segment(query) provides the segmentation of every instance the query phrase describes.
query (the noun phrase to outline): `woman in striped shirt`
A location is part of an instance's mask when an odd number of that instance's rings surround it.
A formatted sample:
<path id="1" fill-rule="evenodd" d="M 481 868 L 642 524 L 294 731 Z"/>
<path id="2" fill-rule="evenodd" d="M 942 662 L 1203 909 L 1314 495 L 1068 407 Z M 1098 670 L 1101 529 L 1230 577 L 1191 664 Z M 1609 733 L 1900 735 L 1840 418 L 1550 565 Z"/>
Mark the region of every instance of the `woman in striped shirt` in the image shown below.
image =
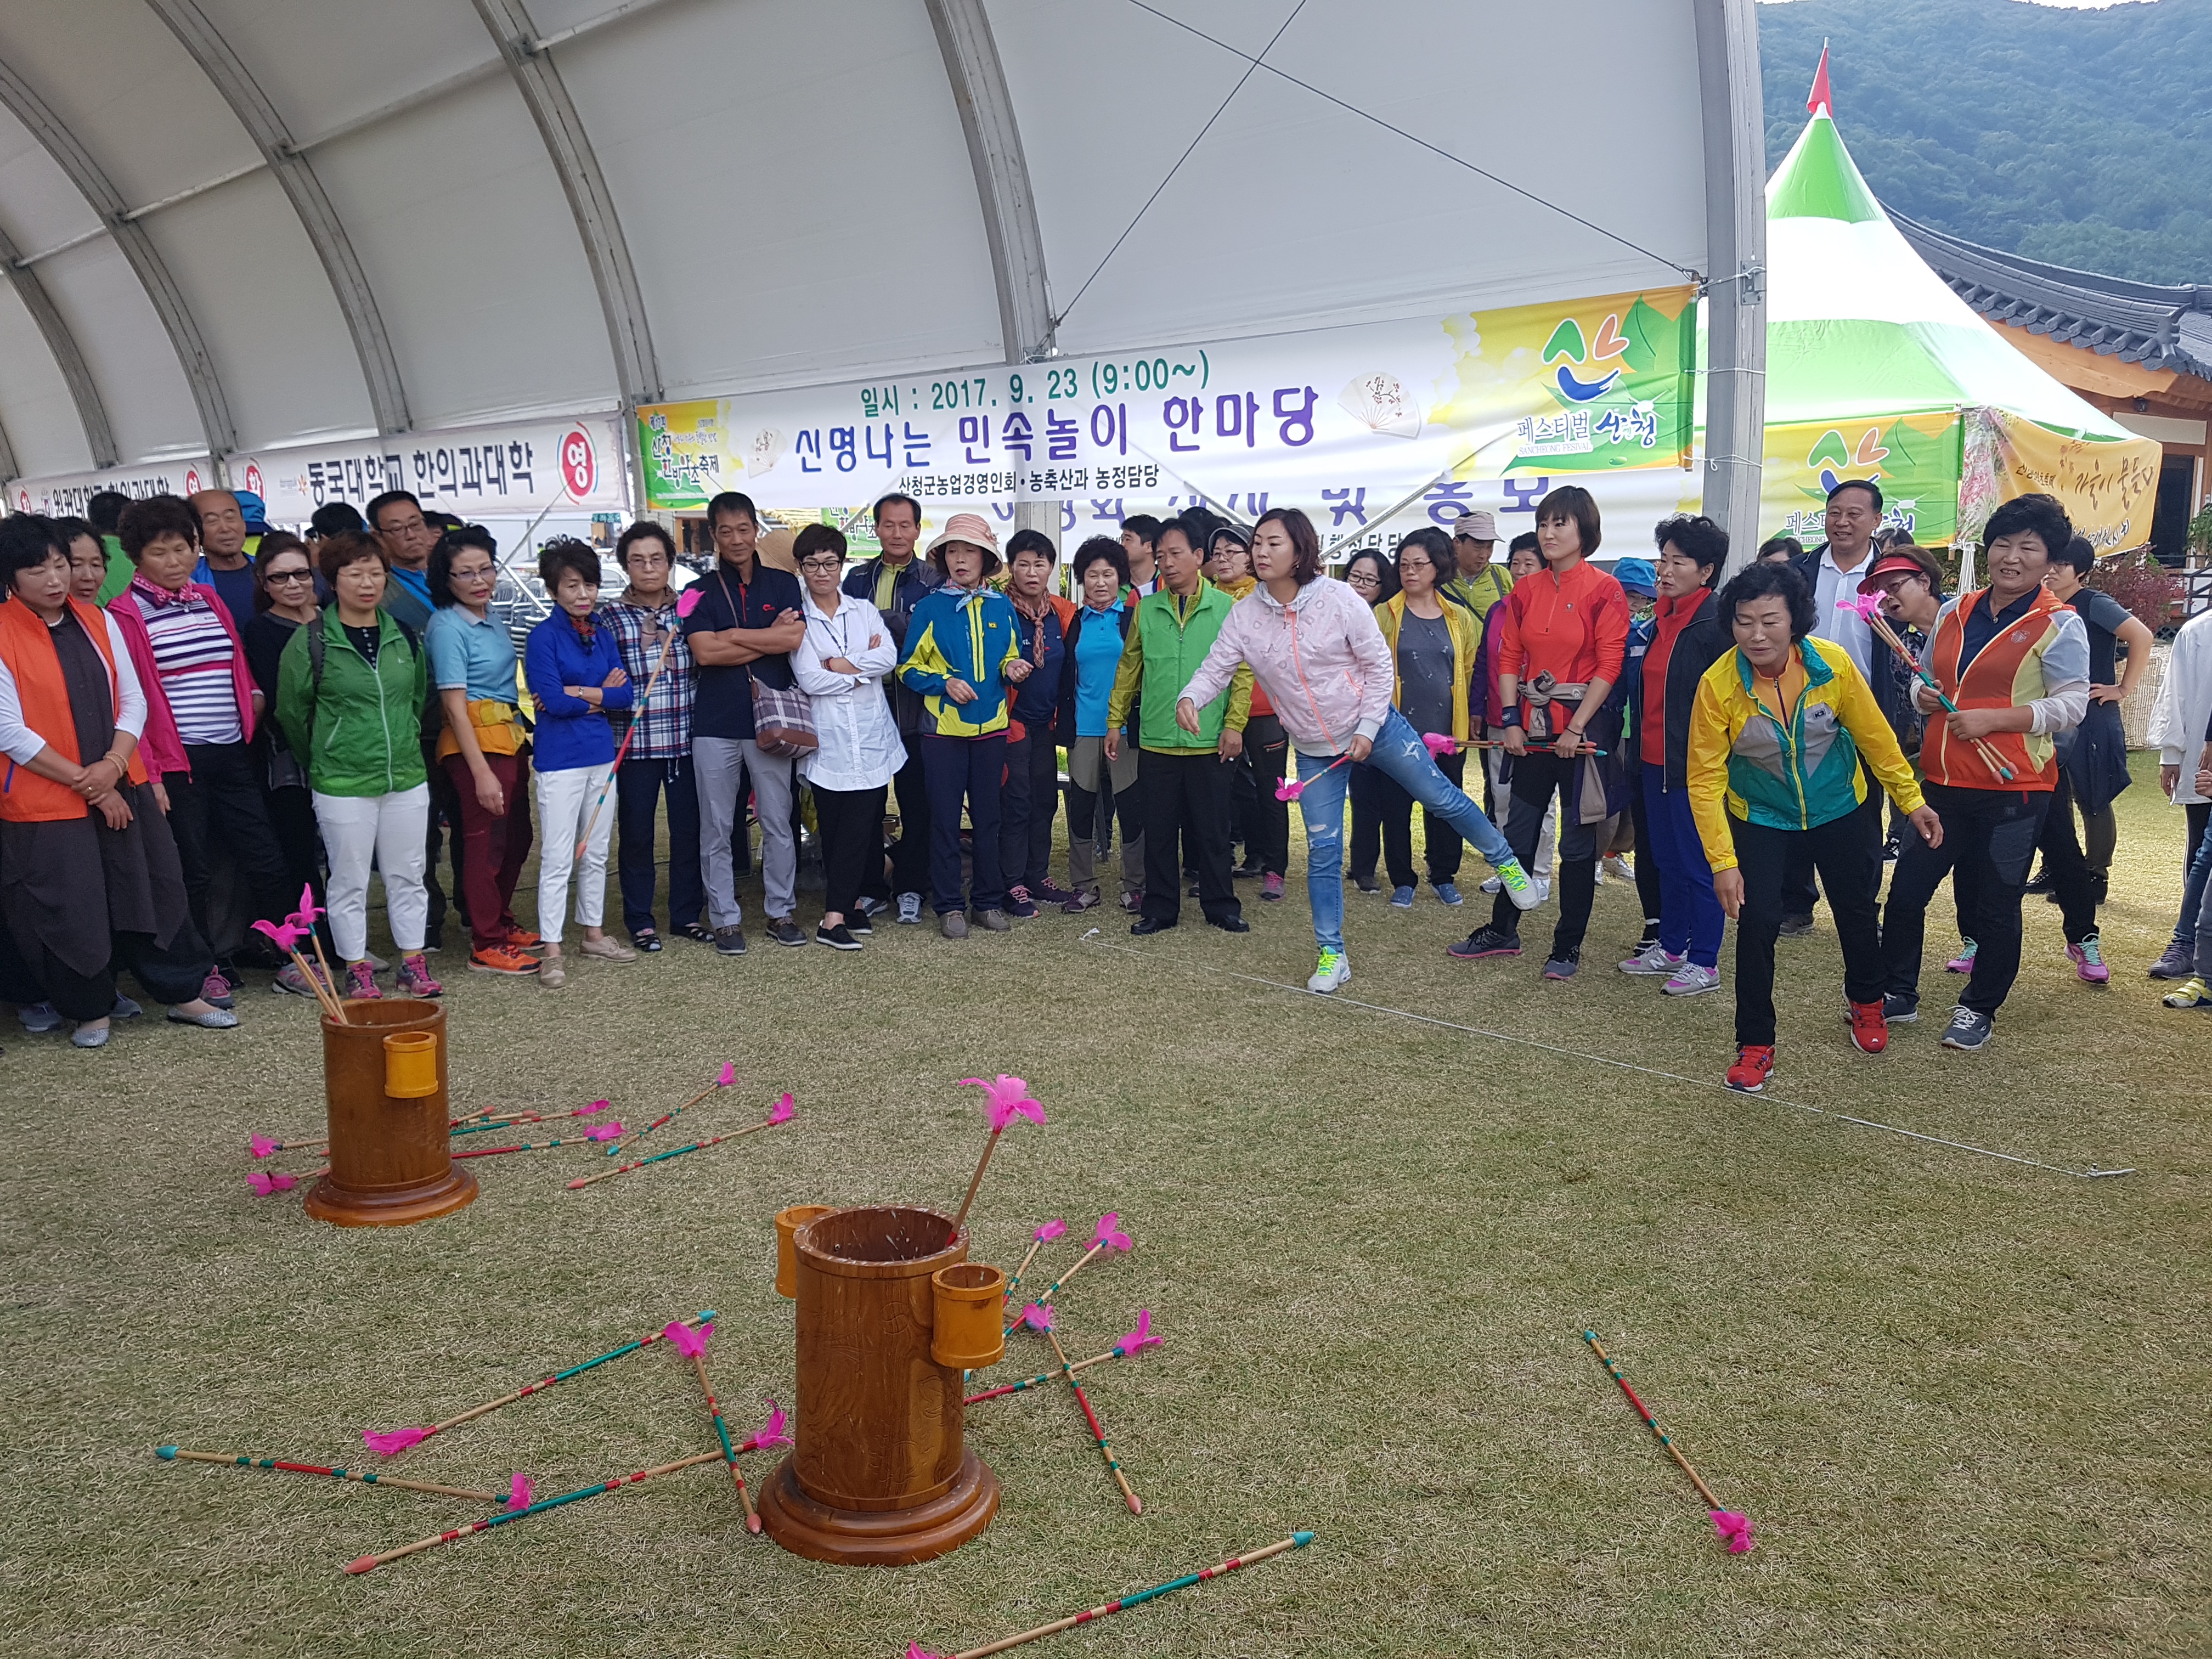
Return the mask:
<path id="1" fill-rule="evenodd" d="M 286 863 L 270 820 L 251 745 L 262 702 L 228 610 L 214 590 L 192 581 L 198 520 L 189 504 L 174 495 L 155 495 L 132 503 L 123 514 L 118 533 L 136 574 L 107 608 L 121 628 L 149 704 L 143 758 L 178 845 L 193 921 L 218 952 L 204 994 L 210 1002 L 227 1009 L 241 980 L 210 913 L 209 896 L 218 856 L 234 865 L 252 918 L 281 921 L 294 899 L 285 888 Z M 272 968 L 279 963 L 247 933 L 248 952 Z"/>

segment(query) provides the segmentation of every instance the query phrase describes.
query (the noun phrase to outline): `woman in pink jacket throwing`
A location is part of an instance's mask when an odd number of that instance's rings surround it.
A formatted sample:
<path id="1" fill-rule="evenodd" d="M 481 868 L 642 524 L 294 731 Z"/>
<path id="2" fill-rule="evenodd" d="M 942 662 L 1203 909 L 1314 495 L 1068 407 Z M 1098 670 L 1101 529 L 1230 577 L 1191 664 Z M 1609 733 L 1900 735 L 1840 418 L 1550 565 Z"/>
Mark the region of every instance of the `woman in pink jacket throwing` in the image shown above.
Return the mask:
<path id="1" fill-rule="evenodd" d="M 1308 848 L 1308 889 L 1320 957 L 1307 988 L 1332 993 L 1352 976 L 1343 940 L 1342 856 L 1347 762 L 1365 762 L 1384 772 L 1429 811 L 1446 820 L 1497 871 L 1504 890 L 1522 909 L 1539 902 L 1535 890 L 1503 836 L 1478 805 L 1447 779 L 1433 761 L 1422 738 L 1392 705 L 1395 671 L 1390 651 L 1367 605 L 1346 586 L 1323 575 L 1319 536 L 1302 510 L 1275 507 L 1261 515 L 1250 548 L 1258 587 L 1235 605 L 1217 640 L 1177 704 L 1177 723 L 1195 734 L 1200 708 L 1224 690 L 1239 663 L 1249 665 L 1293 742 Z"/>

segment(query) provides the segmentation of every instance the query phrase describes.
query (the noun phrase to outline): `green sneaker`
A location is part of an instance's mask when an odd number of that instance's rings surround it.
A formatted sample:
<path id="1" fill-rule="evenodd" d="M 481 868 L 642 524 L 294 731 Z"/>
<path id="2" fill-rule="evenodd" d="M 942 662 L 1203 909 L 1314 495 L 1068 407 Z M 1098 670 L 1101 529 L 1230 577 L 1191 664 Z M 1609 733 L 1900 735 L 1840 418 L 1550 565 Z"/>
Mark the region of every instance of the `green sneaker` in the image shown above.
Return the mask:
<path id="1" fill-rule="evenodd" d="M 1340 951 L 1325 949 L 1320 951 L 1316 972 L 1307 981 L 1307 989 L 1320 994 L 1331 994 L 1351 978 L 1351 971 L 1346 956 Z"/>
<path id="2" fill-rule="evenodd" d="M 1495 867 L 1501 885 L 1516 908 L 1524 911 L 1534 908 L 1543 902 L 1543 896 L 1516 859 L 1509 858 L 1506 862 Z"/>

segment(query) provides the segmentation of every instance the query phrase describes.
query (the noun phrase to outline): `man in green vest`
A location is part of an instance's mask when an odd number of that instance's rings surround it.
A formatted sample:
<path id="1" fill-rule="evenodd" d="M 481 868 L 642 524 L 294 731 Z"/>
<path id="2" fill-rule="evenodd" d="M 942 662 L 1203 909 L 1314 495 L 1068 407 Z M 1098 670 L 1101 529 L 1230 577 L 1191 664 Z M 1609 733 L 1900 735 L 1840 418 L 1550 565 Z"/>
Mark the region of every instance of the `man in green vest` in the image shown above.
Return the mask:
<path id="1" fill-rule="evenodd" d="M 1462 513 L 1452 532 L 1455 571 L 1439 590 L 1444 597 L 1466 605 L 1479 621 L 1487 618 L 1492 608 L 1509 594 L 1513 585 L 1510 573 L 1492 562 L 1497 537 L 1494 515 L 1487 510 L 1468 509 Z"/>
<path id="2" fill-rule="evenodd" d="M 1179 518 L 1164 522 L 1155 542 L 1158 589 L 1141 599 L 1122 652 L 1109 701 L 1105 748 L 1109 762 L 1117 757 L 1122 726 L 1133 703 L 1139 708 L 1139 793 L 1145 833 L 1146 888 L 1133 935 L 1146 936 L 1178 925 L 1182 869 L 1195 866 L 1202 913 L 1208 922 L 1231 933 L 1249 932 L 1232 886 L 1231 859 L 1232 764 L 1242 750 L 1253 684 L 1249 667 L 1240 665 L 1230 687 L 1200 710 L 1197 735 L 1184 732 L 1176 719 L 1176 698 L 1205 659 L 1236 601 L 1203 579 L 1206 535 Z"/>

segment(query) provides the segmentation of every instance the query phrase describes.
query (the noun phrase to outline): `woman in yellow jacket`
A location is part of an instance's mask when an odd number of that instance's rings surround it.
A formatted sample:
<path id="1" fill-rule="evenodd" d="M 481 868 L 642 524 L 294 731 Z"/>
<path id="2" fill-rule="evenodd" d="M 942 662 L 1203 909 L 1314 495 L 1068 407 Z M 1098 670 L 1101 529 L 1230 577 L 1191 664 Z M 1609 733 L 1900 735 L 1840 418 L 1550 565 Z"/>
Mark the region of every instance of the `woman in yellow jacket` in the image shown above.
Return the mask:
<path id="1" fill-rule="evenodd" d="M 1801 841 L 1820 872 L 1844 958 L 1847 1018 L 1854 1044 L 1869 1054 L 1887 1048 L 1875 884 L 1869 880 L 1851 819 L 1865 795 L 1860 752 L 1886 790 L 1932 845 L 1941 844 L 1942 825 L 1921 791 L 1870 689 L 1842 647 L 1808 636 L 1815 621 L 1813 594 L 1789 566 L 1756 564 L 1738 574 L 1718 594 L 1717 616 L 1736 642 L 1700 679 L 1690 722 L 1686 787 L 1720 904 L 1738 926 L 1735 978 L 1737 1059 L 1725 1078 L 1730 1089 L 1758 1093 L 1773 1070 L 1776 1016 L 1772 996 L 1775 943 L 1781 926 L 1784 870 Z"/>
<path id="2" fill-rule="evenodd" d="M 1396 550 L 1400 591 L 1374 611 L 1392 654 L 1395 673 L 1393 703 L 1419 733 L 1451 737 L 1464 744 L 1471 738 L 1470 692 L 1484 627 L 1471 608 L 1443 600 L 1438 585 L 1455 568 L 1450 541 L 1441 530 L 1425 526 L 1408 535 Z M 1393 886 L 1391 906 L 1410 909 L 1416 894 L 1411 851 L 1412 796 L 1378 770 L 1375 775 L 1385 862 Z M 1443 904 L 1455 907 L 1464 902 L 1455 885 L 1464 844 L 1448 822 L 1424 808 L 1425 854 L 1431 884 Z M 1467 753 L 1463 750 L 1435 756 L 1437 764 L 1455 787 L 1462 781 Z"/>

